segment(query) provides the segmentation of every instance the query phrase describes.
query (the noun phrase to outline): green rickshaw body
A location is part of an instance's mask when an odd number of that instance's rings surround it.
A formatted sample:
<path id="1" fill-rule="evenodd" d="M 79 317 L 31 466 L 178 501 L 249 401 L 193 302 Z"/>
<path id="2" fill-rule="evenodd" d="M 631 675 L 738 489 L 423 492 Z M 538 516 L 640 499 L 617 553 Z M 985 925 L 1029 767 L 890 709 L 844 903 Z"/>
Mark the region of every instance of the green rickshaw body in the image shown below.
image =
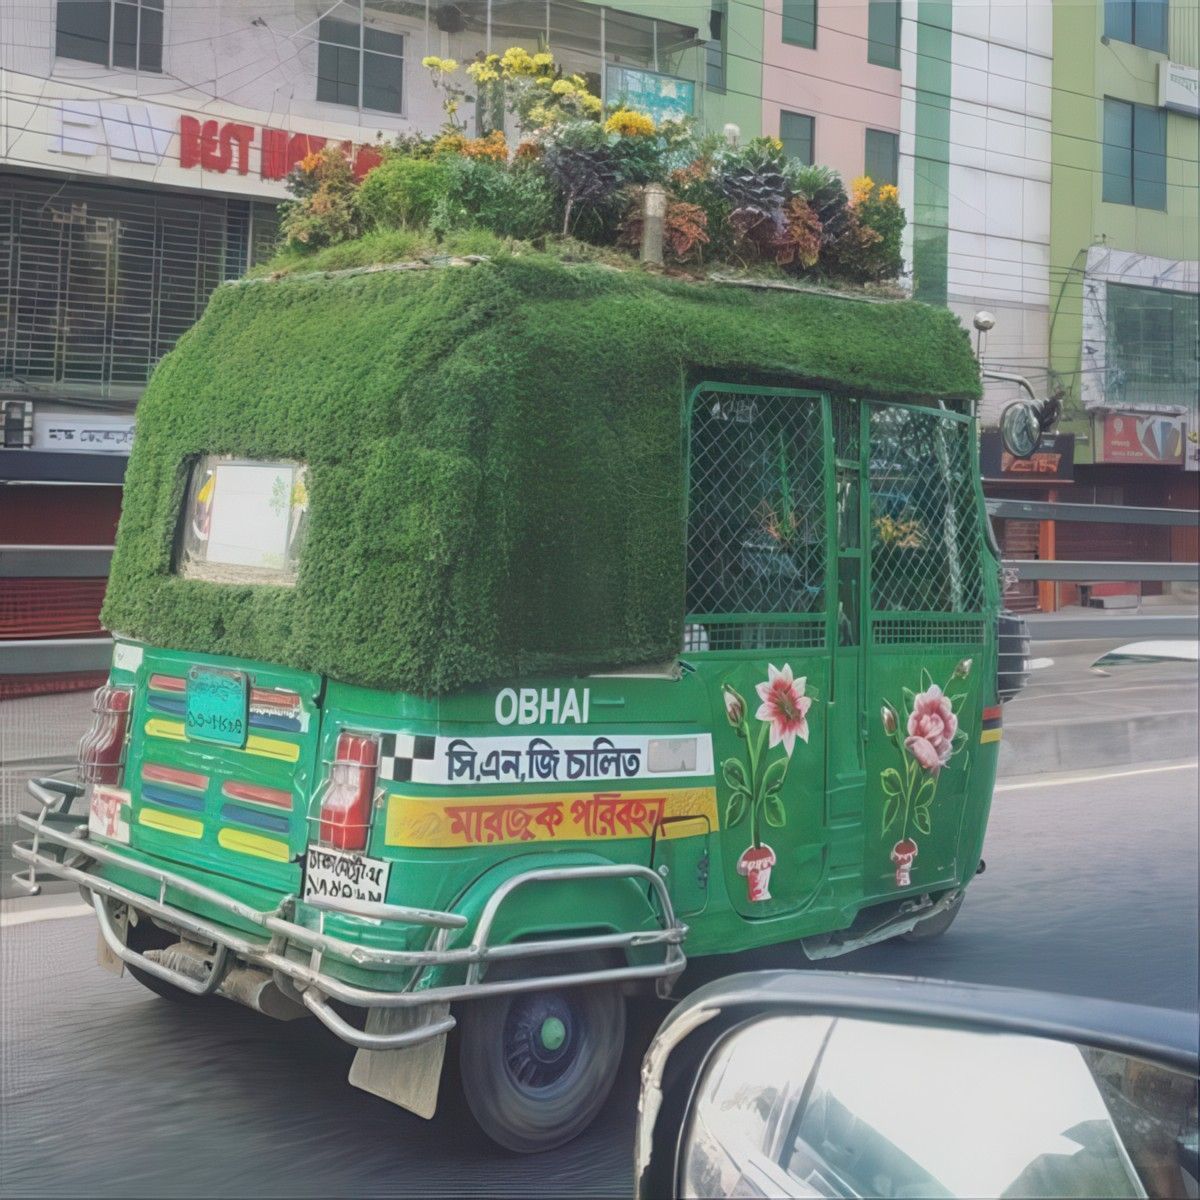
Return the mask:
<path id="1" fill-rule="evenodd" d="M 815 958 L 903 932 L 954 903 L 979 867 L 1000 739 L 997 651 L 999 569 L 980 494 L 974 411 L 980 381 L 967 336 L 950 313 L 910 303 L 662 282 L 544 261 L 229 284 L 157 371 L 142 403 L 104 618 L 116 635 L 111 683 L 122 741 L 118 766 L 91 764 L 87 839 L 45 799 L 37 864 L 77 880 L 93 897 L 110 946 L 139 914 L 263 972 L 348 1040 L 367 1050 L 414 1045 L 416 1034 L 375 1041 L 334 1014 L 329 997 L 364 1007 L 468 1000 L 502 961 L 535 976 L 566 939 L 593 952 L 597 979 L 670 980 L 690 957 L 796 940 Z"/>

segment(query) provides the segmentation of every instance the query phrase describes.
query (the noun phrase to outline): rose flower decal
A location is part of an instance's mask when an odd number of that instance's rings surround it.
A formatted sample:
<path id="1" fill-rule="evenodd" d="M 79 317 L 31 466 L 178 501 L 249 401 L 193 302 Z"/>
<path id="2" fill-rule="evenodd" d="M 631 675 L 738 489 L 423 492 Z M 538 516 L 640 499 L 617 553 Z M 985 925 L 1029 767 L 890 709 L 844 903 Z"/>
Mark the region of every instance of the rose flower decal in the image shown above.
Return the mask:
<path id="1" fill-rule="evenodd" d="M 881 831 L 885 834 L 900 820 L 900 836 L 891 853 L 897 887 L 909 887 L 914 862 L 919 852 L 918 842 L 909 834 L 910 823 L 917 833 L 931 834 L 931 808 L 936 796 L 939 774 L 965 742 L 965 734 L 960 731 L 954 704 L 964 698 L 965 691 L 954 687 L 969 676 L 973 660 L 966 658 L 957 664 L 945 688 L 934 683 L 926 670 L 922 672 L 923 691 L 915 694 L 904 688 L 904 698 L 907 711 L 904 739 L 901 743 L 899 711 L 887 701 L 881 709 L 881 725 L 901 758 L 901 770 L 890 766 L 881 772 L 880 780 L 884 796 Z"/>
<path id="2" fill-rule="evenodd" d="M 761 702 L 753 717 L 758 726 L 752 727 L 747 719 L 747 703 L 739 692 L 727 683 L 722 690 L 728 722 L 746 744 L 747 758 L 731 757 L 724 760 L 721 773 L 731 790 L 725 813 L 725 827 L 732 828 L 750 814 L 752 843 L 739 858 L 736 871 L 747 879 L 748 901 L 755 902 L 770 900 L 769 881 L 777 855 L 762 839 L 762 822 L 778 829 L 786 824 L 787 814 L 780 795 L 797 738 L 806 743 L 809 739 L 808 715 L 814 699 L 806 693 L 806 677 L 795 678 L 789 664 L 779 668 L 769 664 L 767 680 L 754 687 Z M 771 751 L 782 745 L 785 755 L 768 762 Z"/>

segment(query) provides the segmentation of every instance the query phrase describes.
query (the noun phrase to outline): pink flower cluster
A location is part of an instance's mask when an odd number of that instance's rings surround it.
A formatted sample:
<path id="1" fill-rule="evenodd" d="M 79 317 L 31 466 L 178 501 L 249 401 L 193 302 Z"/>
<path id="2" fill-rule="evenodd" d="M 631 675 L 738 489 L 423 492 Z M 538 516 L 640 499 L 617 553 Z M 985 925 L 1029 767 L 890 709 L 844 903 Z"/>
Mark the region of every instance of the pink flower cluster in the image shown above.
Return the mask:
<path id="1" fill-rule="evenodd" d="M 952 752 L 952 743 L 957 730 L 957 718 L 953 712 L 951 702 L 935 683 L 926 691 L 916 695 L 907 725 L 908 736 L 905 740 L 905 746 L 922 768 L 936 775 L 948 761 Z"/>

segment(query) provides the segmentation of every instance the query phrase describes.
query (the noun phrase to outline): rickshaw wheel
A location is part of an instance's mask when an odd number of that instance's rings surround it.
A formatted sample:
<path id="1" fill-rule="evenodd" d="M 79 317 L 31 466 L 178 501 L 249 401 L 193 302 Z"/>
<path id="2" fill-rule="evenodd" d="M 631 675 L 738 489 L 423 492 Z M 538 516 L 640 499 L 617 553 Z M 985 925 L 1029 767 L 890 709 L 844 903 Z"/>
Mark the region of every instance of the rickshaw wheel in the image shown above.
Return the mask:
<path id="1" fill-rule="evenodd" d="M 502 1147 L 522 1154 L 554 1149 L 577 1136 L 592 1122 L 609 1094 L 622 1060 L 626 1024 L 625 1003 L 618 984 L 594 984 L 493 997 L 463 1004 L 460 1015 L 459 1067 L 463 1093 L 474 1119 L 485 1134 Z M 556 961 L 556 974 L 596 969 L 601 963 L 583 956 L 567 956 Z M 488 980 L 519 977 L 521 972 L 504 963 L 488 973 Z"/>
<path id="2" fill-rule="evenodd" d="M 137 925 L 130 925 L 127 934 L 126 943 L 130 948 L 142 953 L 152 949 L 164 949 L 179 940 L 177 936 L 156 926 L 148 917 L 143 916 Z M 200 996 L 190 993 L 131 964 L 126 964 L 126 969 L 137 982 L 160 997 L 182 1004 L 199 1004 L 208 1000 L 209 996 Z"/>
<path id="3" fill-rule="evenodd" d="M 912 929 L 901 935 L 902 940 L 909 942 L 923 942 L 939 937 L 949 929 L 961 909 L 965 892 L 960 892 L 954 903 L 937 915 L 921 922 Z"/>

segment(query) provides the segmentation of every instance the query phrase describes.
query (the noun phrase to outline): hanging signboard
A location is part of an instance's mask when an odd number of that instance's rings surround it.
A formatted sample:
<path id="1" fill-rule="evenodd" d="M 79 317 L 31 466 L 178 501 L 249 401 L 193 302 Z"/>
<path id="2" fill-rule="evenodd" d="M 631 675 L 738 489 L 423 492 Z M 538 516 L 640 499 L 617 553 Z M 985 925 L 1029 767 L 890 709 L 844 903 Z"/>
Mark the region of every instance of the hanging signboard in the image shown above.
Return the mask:
<path id="1" fill-rule="evenodd" d="M 1053 482 L 1073 482 L 1075 434 L 1061 433 L 1043 435 L 1034 454 L 1027 459 L 1019 459 L 1004 450 L 999 430 L 985 430 L 981 435 L 980 449 L 981 471 L 983 478 L 988 480 L 1044 483 Z"/>
<path id="2" fill-rule="evenodd" d="M 610 105 L 618 103 L 651 116 L 658 123 L 681 120 L 693 116 L 695 111 L 695 83 L 685 79 L 617 64 L 608 64 L 606 78 L 606 100 Z"/>
<path id="3" fill-rule="evenodd" d="M 1159 106 L 1195 117 L 1200 117 L 1200 70 L 1179 64 L 1161 60 L 1158 66 L 1158 78 Z"/>
<path id="4" fill-rule="evenodd" d="M 1132 464 L 1170 466 L 1184 466 L 1185 436 L 1183 422 L 1177 418 L 1116 413 L 1106 413 L 1100 423 L 1097 462 L 1109 464 Z"/>

